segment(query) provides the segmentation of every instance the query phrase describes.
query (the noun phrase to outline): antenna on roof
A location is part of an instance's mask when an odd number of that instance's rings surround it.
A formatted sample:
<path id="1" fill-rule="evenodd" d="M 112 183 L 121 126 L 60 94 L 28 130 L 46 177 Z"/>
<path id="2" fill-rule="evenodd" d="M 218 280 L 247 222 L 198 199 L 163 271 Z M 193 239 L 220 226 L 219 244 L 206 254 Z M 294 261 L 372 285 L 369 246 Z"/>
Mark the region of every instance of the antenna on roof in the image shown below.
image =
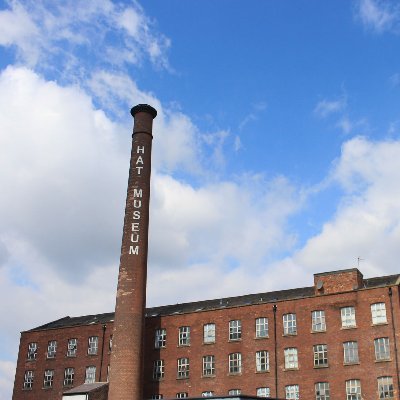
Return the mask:
<path id="1" fill-rule="evenodd" d="M 360 258 L 359 256 L 357 259 L 358 265 L 358 269 L 360 266 L 360 261 L 364 261 L 364 259 Z"/>

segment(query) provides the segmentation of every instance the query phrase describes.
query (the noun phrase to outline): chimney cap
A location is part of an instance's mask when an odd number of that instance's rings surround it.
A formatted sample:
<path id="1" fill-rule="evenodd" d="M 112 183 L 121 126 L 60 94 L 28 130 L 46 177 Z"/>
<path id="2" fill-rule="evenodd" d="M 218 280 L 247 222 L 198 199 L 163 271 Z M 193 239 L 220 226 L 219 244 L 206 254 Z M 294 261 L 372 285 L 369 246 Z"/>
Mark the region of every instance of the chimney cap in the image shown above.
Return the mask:
<path id="1" fill-rule="evenodd" d="M 154 119 L 157 115 L 157 110 L 151 106 L 147 104 L 138 104 L 131 109 L 131 114 L 133 117 L 139 112 L 145 112 L 150 114 L 153 118 Z"/>

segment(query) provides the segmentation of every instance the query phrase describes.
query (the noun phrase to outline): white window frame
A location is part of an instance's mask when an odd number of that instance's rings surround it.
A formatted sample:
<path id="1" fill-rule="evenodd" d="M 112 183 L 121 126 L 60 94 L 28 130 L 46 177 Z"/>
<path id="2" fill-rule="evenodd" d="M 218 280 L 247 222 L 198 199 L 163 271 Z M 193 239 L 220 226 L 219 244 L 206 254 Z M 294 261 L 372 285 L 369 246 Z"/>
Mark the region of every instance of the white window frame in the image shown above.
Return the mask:
<path id="1" fill-rule="evenodd" d="M 315 384 L 315 399 L 318 400 L 330 400 L 330 393 L 329 382 L 318 382 L 316 383 Z"/>
<path id="2" fill-rule="evenodd" d="M 342 328 L 352 328 L 356 327 L 356 318 L 355 307 L 353 306 L 349 306 L 341 308 L 341 320 Z"/>
<path id="3" fill-rule="evenodd" d="M 384 337 L 375 339 L 374 340 L 375 360 L 378 361 L 390 360 L 390 341 L 388 337 Z"/>
<path id="4" fill-rule="evenodd" d="M 164 360 L 155 360 L 153 363 L 153 380 L 160 380 L 164 378 Z"/>
<path id="5" fill-rule="evenodd" d="M 64 377 L 63 386 L 72 386 L 74 381 L 74 377 L 75 371 L 73 367 L 66 367 L 64 371 Z"/>
<path id="6" fill-rule="evenodd" d="M 241 389 L 231 389 L 228 391 L 228 395 L 231 396 L 237 396 L 241 395 Z"/>
<path id="7" fill-rule="evenodd" d="M 324 367 L 328 366 L 328 349 L 326 344 L 319 344 L 313 346 L 314 358 L 314 367 Z"/>
<path id="8" fill-rule="evenodd" d="M 178 392 L 180 393 L 176 393 L 176 398 L 186 398 L 188 397 L 188 393 L 186 392 Z"/>
<path id="9" fill-rule="evenodd" d="M 214 376 L 215 374 L 215 356 L 213 355 L 205 355 L 207 356 L 203 356 L 203 366 L 202 371 L 203 371 L 202 375 L 205 376 Z"/>
<path id="10" fill-rule="evenodd" d="M 296 314 L 294 313 L 283 314 L 283 323 L 284 335 L 297 335 L 297 321 Z"/>
<path id="11" fill-rule="evenodd" d="M 155 330 L 155 338 L 154 347 L 157 349 L 166 347 L 166 329 L 164 328 L 160 328 Z"/>
<path id="12" fill-rule="evenodd" d="M 298 369 L 298 352 L 297 348 L 291 347 L 292 348 L 288 348 L 284 349 L 285 369 Z"/>
<path id="13" fill-rule="evenodd" d="M 34 376 L 34 371 L 32 370 L 27 370 L 26 372 L 25 370 L 24 378 L 23 389 L 27 390 L 31 390 L 33 386 Z"/>
<path id="14" fill-rule="evenodd" d="M 55 340 L 50 340 L 52 341 L 48 341 L 47 351 L 47 355 L 46 355 L 48 359 L 50 359 L 55 358 L 57 350 L 57 341 Z"/>
<path id="15" fill-rule="evenodd" d="M 215 343 L 216 331 L 216 327 L 215 323 L 208 323 L 203 326 L 203 342 L 206 343 Z"/>
<path id="16" fill-rule="evenodd" d="M 98 336 L 92 336 L 88 338 L 88 355 L 97 355 L 98 351 Z"/>
<path id="17" fill-rule="evenodd" d="M 261 350 L 256 352 L 256 372 L 268 372 L 269 370 L 269 352 L 265 350 Z"/>
<path id="18" fill-rule="evenodd" d="M 393 377 L 389 376 L 383 376 L 377 378 L 378 389 L 378 393 L 379 399 L 391 400 L 395 400 L 394 393 Z"/>
<path id="19" fill-rule="evenodd" d="M 374 325 L 385 324 L 387 323 L 386 306 L 384 302 L 379 302 L 381 303 L 377 303 L 371 304 L 371 312 L 372 324 Z"/>
<path id="20" fill-rule="evenodd" d="M 27 359 L 30 360 L 36 360 L 37 354 L 37 352 L 38 346 L 36 342 L 32 342 L 28 344 L 28 348 Z"/>
<path id="21" fill-rule="evenodd" d="M 295 384 L 296 385 L 289 385 L 285 386 L 285 389 L 286 399 L 292 399 L 297 400 L 300 398 L 299 395 L 299 385 Z"/>
<path id="22" fill-rule="evenodd" d="M 214 396 L 214 392 L 212 391 L 206 391 L 202 392 L 201 398 L 202 397 L 212 397 Z"/>
<path id="23" fill-rule="evenodd" d="M 270 388 L 268 387 L 260 387 L 256 389 L 256 396 L 259 397 L 270 397 Z"/>
<path id="24" fill-rule="evenodd" d="M 53 387 L 54 375 L 54 370 L 48 369 L 47 368 L 44 372 L 43 388 L 49 388 Z"/>
<path id="25" fill-rule="evenodd" d="M 95 382 L 96 380 L 96 366 L 88 366 L 86 367 L 85 376 L 85 384 L 90 384 Z"/>
<path id="26" fill-rule="evenodd" d="M 231 320 L 229 323 L 229 340 L 232 341 L 241 340 L 241 320 Z"/>
<path id="27" fill-rule="evenodd" d="M 237 352 L 235 353 L 228 354 L 230 355 L 228 357 L 229 361 L 229 374 L 240 374 L 242 371 L 241 353 Z"/>
<path id="28" fill-rule="evenodd" d="M 346 380 L 346 400 L 362 400 L 361 389 L 361 385 L 360 380 L 356 379 Z"/>
<path id="29" fill-rule="evenodd" d="M 267 338 L 269 335 L 269 333 L 268 328 L 269 330 L 268 322 L 268 318 L 266 317 L 260 317 L 256 319 L 256 338 Z"/>
<path id="30" fill-rule="evenodd" d="M 152 400 L 159 400 L 163 399 L 163 395 L 161 394 L 153 394 L 151 397 Z"/>
<path id="31" fill-rule="evenodd" d="M 77 344 L 78 342 L 76 338 L 70 338 L 69 340 L 68 338 L 67 351 L 67 357 L 76 357 L 77 349 Z"/>
<path id="32" fill-rule="evenodd" d="M 109 349 L 110 353 L 112 351 L 113 341 L 113 336 L 111 333 L 109 340 Z"/>
<path id="33" fill-rule="evenodd" d="M 358 346 L 358 342 L 356 341 L 349 341 L 343 343 L 344 357 L 344 364 L 358 364 L 359 362 Z"/>
<path id="34" fill-rule="evenodd" d="M 189 376 L 189 358 L 183 357 L 185 358 L 178 358 L 177 363 L 177 377 L 182 379 L 183 378 L 188 378 Z"/>
<path id="35" fill-rule="evenodd" d="M 190 326 L 183 326 L 179 328 L 179 346 L 189 346 L 190 344 Z"/>
<path id="36" fill-rule="evenodd" d="M 325 332 L 326 330 L 326 324 L 325 311 L 323 310 L 316 310 L 312 311 L 312 332 Z"/>

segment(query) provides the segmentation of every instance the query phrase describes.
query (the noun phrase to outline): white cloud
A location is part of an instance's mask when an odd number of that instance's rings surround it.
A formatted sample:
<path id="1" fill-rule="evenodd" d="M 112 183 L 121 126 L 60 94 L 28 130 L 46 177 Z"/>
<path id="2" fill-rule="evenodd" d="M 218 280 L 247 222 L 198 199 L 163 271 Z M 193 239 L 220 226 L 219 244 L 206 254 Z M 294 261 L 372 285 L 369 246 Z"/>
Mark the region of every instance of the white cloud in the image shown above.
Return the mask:
<path id="1" fill-rule="evenodd" d="M 9 400 L 11 397 L 15 372 L 15 363 L 8 361 L 0 361 L 0 400 Z"/>
<path id="2" fill-rule="evenodd" d="M 335 215 L 330 221 L 326 221 L 320 234 L 310 239 L 302 250 L 297 253 L 293 258 L 296 263 L 304 266 L 313 271 L 320 271 L 322 264 L 324 270 L 336 269 L 346 267 L 356 267 L 359 256 L 365 260 L 361 265 L 362 272 L 368 276 L 379 276 L 384 270 L 386 274 L 398 272 L 398 262 L 400 251 L 398 245 L 400 238 L 400 191 L 398 183 L 400 178 L 400 141 L 394 141 L 372 142 L 362 137 L 357 137 L 345 143 L 343 147 L 341 156 L 332 172 L 332 180 L 340 185 L 344 189 L 345 193 Z"/>
<path id="3" fill-rule="evenodd" d="M 166 52 L 170 45 L 170 40 L 157 32 L 154 25 L 137 2 L 132 2 L 129 7 L 109 0 L 69 0 L 61 2 L 52 2 L 44 0 L 34 0 L 20 1 L 9 1 L 9 8 L 0 12 L 0 44 L 7 46 L 15 46 L 19 60 L 29 66 L 49 70 L 57 68 L 60 74 L 64 74 L 64 78 L 81 80 L 86 78 L 93 67 L 93 59 L 97 60 L 95 65 L 120 66 L 141 63 L 144 58 L 148 58 L 154 65 L 164 68 L 169 68 Z M 79 58 L 75 50 L 79 50 Z"/>
<path id="4" fill-rule="evenodd" d="M 359 0 L 357 7 L 357 16 L 366 27 L 378 33 L 389 31 L 399 33 L 400 9 L 398 2 L 394 1 L 368 0 Z"/>
<path id="5" fill-rule="evenodd" d="M 314 114 L 320 118 L 324 118 L 332 114 L 336 113 L 345 109 L 346 105 L 346 97 L 344 96 L 339 99 L 335 100 L 329 100 L 325 99 L 318 102 L 314 109 Z"/>

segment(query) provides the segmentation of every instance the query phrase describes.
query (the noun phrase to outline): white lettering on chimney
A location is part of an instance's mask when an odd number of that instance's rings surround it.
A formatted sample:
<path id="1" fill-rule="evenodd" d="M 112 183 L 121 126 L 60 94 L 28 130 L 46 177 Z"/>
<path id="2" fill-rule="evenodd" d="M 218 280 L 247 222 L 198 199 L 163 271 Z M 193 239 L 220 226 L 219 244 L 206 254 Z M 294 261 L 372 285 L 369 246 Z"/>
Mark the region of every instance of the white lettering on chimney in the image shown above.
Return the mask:
<path id="1" fill-rule="evenodd" d="M 141 214 L 140 210 L 142 203 L 143 192 L 141 188 L 133 188 L 133 206 L 135 209 L 132 214 L 132 219 L 136 221 L 131 223 L 131 233 L 130 240 L 131 244 L 129 247 L 129 254 L 139 255 L 140 245 L 139 245 Z M 142 156 L 138 156 L 136 161 L 136 165 L 141 164 L 141 166 L 136 166 L 137 174 L 140 175 L 144 167 L 144 162 Z M 136 146 L 136 154 L 145 154 L 145 146 Z M 135 245 L 132 244 L 135 243 Z"/>

